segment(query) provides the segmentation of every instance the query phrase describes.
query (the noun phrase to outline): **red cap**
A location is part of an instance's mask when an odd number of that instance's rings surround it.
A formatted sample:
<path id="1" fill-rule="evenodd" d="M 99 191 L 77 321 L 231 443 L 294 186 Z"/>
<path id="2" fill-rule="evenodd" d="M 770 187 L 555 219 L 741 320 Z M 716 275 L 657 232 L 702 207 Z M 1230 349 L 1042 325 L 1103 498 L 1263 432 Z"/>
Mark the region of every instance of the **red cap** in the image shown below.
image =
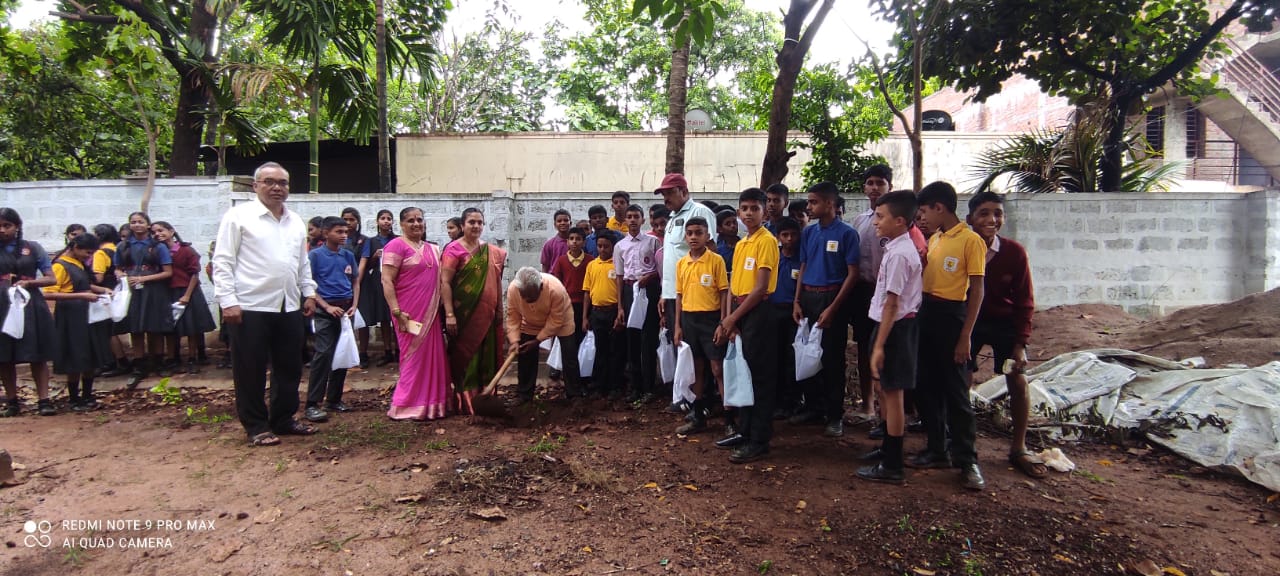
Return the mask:
<path id="1" fill-rule="evenodd" d="M 670 189 L 681 188 L 688 189 L 688 185 L 686 180 L 682 174 L 676 173 L 668 173 L 663 179 L 659 187 L 655 189 L 654 194 L 660 194 L 663 190 Z"/>

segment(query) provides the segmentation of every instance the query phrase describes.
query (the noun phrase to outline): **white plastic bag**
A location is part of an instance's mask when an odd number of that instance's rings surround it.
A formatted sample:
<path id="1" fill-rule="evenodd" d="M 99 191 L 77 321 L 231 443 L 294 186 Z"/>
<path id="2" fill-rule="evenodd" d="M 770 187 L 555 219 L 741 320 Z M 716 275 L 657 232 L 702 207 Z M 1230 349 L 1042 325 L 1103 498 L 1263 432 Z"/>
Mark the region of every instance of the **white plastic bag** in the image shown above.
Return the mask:
<path id="1" fill-rule="evenodd" d="M 594 371 L 594 362 L 596 354 L 596 348 L 594 332 L 587 332 L 583 340 L 580 345 L 578 353 L 580 376 L 584 378 L 591 377 Z"/>
<path id="2" fill-rule="evenodd" d="M 539 347 L 543 350 L 548 351 L 552 350 L 553 342 L 556 338 L 551 338 L 540 342 Z"/>
<path id="3" fill-rule="evenodd" d="M 108 321 L 112 319 L 111 312 L 111 297 L 106 294 L 100 294 L 95 302 L 90 305 L 89 310 L 89 323 L 93 324 L 104 321 Z"/>
<path id="4" fill-rule="evenodd" d="M 352 322 L 354 330 L 359 330 L 368 327 L 362 315 L 358 309 L 355 312 Z"/>
<path id="5" fill-rule="evenodd" d="M 663 327 L 659 333 L 658 337 L 659 341 L 657 353 L 661 376 L 663 383 L 670 383 L 674 382 L 676 370 L 677 358 L 676 347 L 670 340 L 669 330 Z"/>
<path id="6" fill-rule="evenodd" d="M 186 311 L 186 305 L 179 302 L 174 302 L 171 306 L 171 312 L 174 323 L 177 323 Z"/>
<path id="7" fill-rule="evenodd" d="M 341 324 L 341 332 L 336 344 L 331 369 L 335 370 L 352 368 L 361 364 L 353 326 L 350 318 L 344 317 L 339 320 Z"/>
<path id="8" fill-rule="evenodd" d="M 21 339 L 25 332 L 25 325 L 24 310 L 30 298 L 29 294 L 23 287 L 13 286 L 8 289 L 9 308 L 0 331 L 15 339 Z"/>
<path id="9" fill-rule="evenodd" d="M 550 349 L 547 360 L 548 367 L 552 370 L 563 370 L 563 361 L 559 337 L 554 337 L 545 341 L 551 343 Z"/>
<path id="10" fill-rule="evenodd" d="M 115 322 L 121 322 L 126 318 L 129 310 L 132 290 L 126 289 L 116 290 L 113 294 L 111 302 L 111 319 Z"/>
<path id="11" fill-rule="evenodd" d="M 803 319 L 799 325 L 793 345 L 796 358 L 795 375 L 797 382 L 817 375 L 821 368 L 822 349 L 821 342 L 823 332 L 822 328 L 811 327 L 809 319 Z"/>
<path id="12" fill-rule="evenodd" d="M 629 312 L 626 328 L 631 329 L 643 329 L 646 320 L 648 305 L 648 299 L 647 292 L 637 280 L 633 287 L 633 302 Z"/>
<path id="13" fill-rule="evenodd" d="M 672 404 L 677 404 L 681 402 L 693 402 L 696 397 L 693 391 L 693 386 L 695 382 L 695 367 L 691 348 L 686 342 L 679 342 L 675 368 Z"/>
<path id="14" fill-rule="evenodd" d="M 727 407 L 748 407 L 754 405 L 754 392 L 750 369 L 743 353 L 742 341 L 740 336 L 735 336 L 727 345 L 726 354 L 723 362 L 724 396 L 723 404 Z"/>

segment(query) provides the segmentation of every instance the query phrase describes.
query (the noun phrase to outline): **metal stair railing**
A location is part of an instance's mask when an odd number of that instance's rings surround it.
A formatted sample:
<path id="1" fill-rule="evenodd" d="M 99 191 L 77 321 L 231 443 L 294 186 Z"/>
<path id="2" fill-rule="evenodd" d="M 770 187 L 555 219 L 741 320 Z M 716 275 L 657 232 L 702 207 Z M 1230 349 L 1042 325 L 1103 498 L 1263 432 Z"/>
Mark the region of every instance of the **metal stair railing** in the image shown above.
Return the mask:
<path id="1" fill-rule="evenodd" d="M 1222 59 L 1220 70 L 1224 79 L 1242 88 L 1246 93 L 1246 105 L 1250 102 L 1256 102 L 1273 125 L 1280 125 L 1280 82 L 1270 69 L 1233 40 L 1227 38 L 1226 43 L 1233 53 Z"/>

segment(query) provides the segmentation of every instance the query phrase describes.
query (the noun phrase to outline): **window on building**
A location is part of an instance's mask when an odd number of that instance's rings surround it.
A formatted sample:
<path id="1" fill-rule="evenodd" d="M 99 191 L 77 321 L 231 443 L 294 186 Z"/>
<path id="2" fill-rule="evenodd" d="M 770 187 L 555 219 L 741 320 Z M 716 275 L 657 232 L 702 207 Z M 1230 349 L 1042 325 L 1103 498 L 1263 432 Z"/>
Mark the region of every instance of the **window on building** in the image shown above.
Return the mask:
<path id="1" fill-rule="evenodd" d="M 1164 153 L 1165 106 L 1157 106 L 1148 111 L 1146 115 L 1145 132 L 1145 137 L 1148 145 L 1154 157 L 1163 157 Z"/>
<path id="2" fill-rule="evenodd" d="M 1205 140 L 1206 128 L 1204 115 L 1192 104 L 1188 103 L 1186 110 L 1186 158 L 1193 159 L 1205 158 Z"/>

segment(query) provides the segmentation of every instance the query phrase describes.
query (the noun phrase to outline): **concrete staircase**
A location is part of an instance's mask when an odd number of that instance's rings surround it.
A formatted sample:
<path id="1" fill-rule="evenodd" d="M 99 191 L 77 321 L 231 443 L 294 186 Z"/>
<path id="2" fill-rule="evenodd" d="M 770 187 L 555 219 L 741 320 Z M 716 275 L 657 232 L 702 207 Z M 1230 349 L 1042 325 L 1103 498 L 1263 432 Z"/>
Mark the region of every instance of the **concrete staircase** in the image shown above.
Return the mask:
<path id="1" fill-rule="evenodd" d="M 1280 179 L 1280 80 L 1245 48 L 1231 40 L 1227 40 L 1232 54 L 1215 63 L 1220 75 L 1219 86 L 1224 92 L 1218 96 L 1205 98 L 1199 105 L 1199 109 L 1260 163 L 1273 178 Z"/>

